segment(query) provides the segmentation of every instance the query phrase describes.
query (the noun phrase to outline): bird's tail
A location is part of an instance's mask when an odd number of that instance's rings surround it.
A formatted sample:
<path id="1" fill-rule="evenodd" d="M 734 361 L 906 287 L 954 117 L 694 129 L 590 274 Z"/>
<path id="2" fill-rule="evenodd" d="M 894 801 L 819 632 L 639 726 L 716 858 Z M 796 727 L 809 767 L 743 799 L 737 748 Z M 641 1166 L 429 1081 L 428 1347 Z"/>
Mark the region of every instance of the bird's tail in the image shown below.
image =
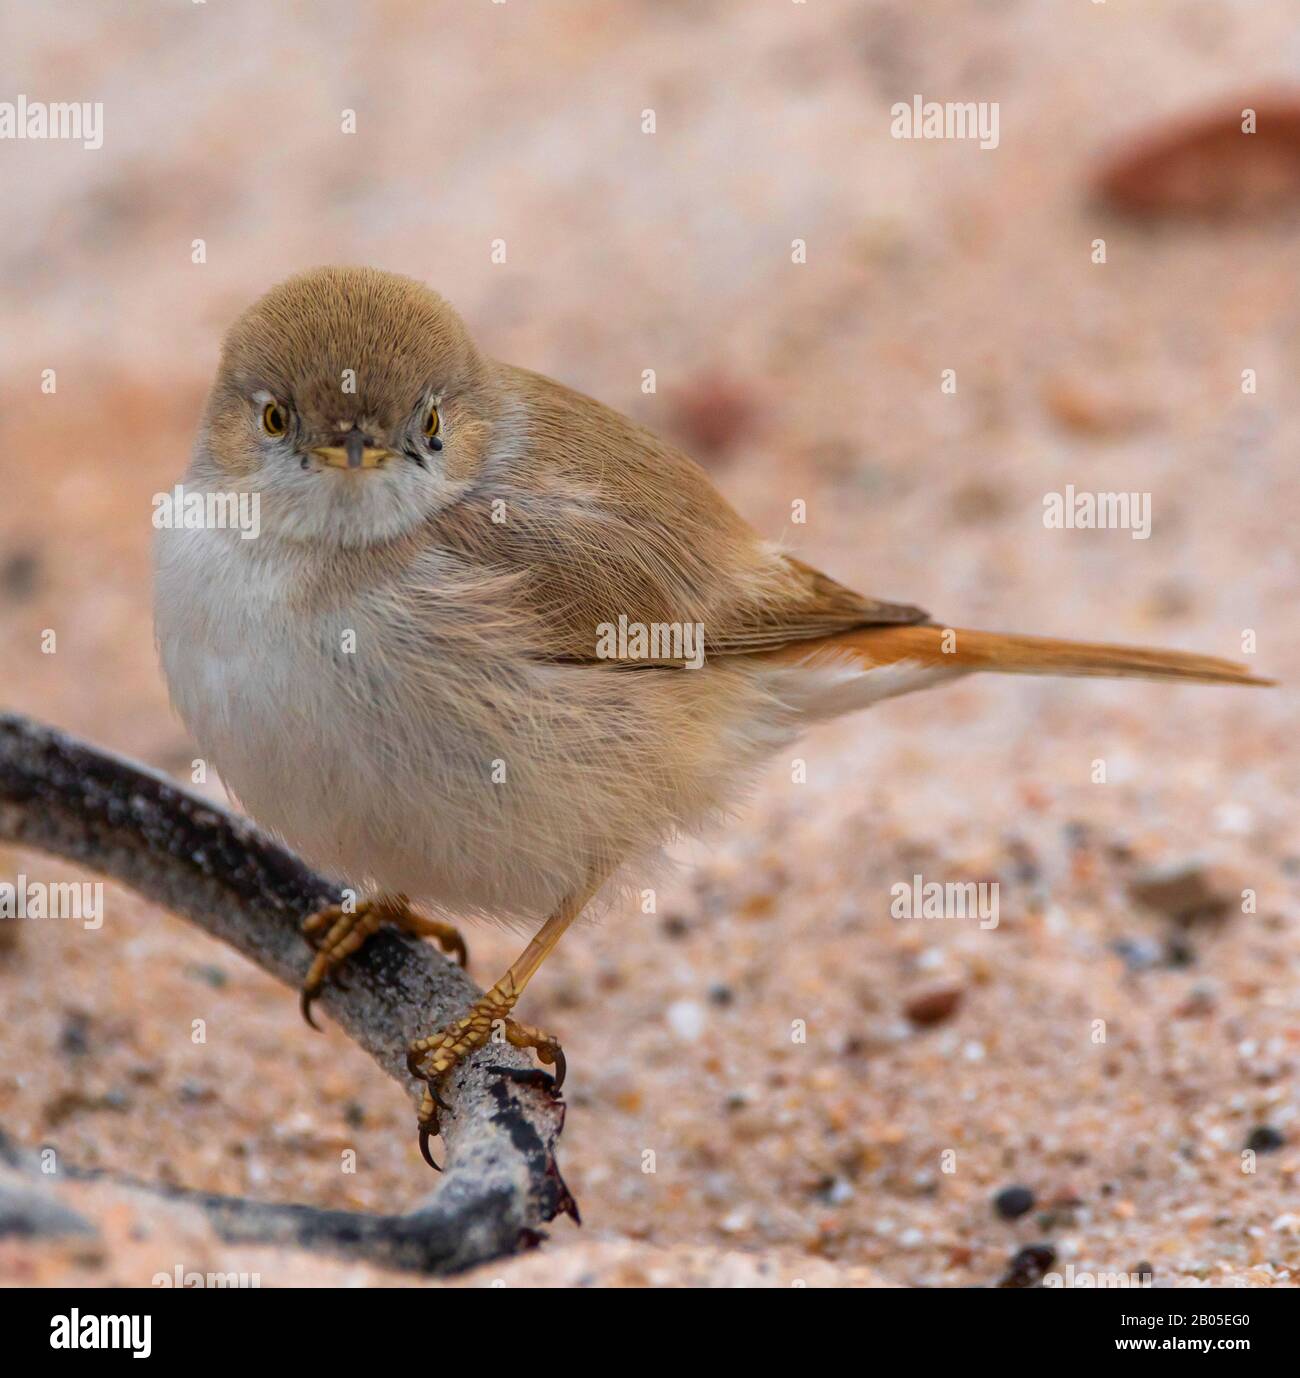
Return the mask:
<path id="1" fill-rule="evenodd" d="M 807 686 L 806 711 L 815 716 L 835 714 L 970 673 L 988 671 L 1012 674 L 1152 679 L 1213 684 L 1268 685 L 1274 682 L 1233 661 L 1196 653 L 949 628 L 932 625 L 872 626 L 783 648 L 776 656 L 783 666 L 798 667 Z M 813 685 L 814 671 L 822 671 Z"/>
<path id="2" fill-rule="evenodd" d="M 1274 681 L 1255 676 L 1249 668 L 1229 660 L 1196 653 L 1161 649 L 926 626 L 865 628 L 833 639 L 874 665 L 913 659 L 925 664 L 950 664 L 967 670 L 1022 674 L 1182 680 L 1203 683 L 1269 685 Z"/>

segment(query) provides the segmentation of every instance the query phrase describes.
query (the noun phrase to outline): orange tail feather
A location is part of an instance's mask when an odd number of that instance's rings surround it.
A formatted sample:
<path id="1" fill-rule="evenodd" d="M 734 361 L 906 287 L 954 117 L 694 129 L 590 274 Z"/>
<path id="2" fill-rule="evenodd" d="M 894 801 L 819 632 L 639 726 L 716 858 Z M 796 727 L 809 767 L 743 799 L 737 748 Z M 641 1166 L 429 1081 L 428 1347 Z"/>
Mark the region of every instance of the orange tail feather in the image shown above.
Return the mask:
<path id="1" fill-rule="evenodd" d="M 930 625 L 868 627 L 782 649 L 782 660 L 814 663 L 850 660 L 869 668 L 905 663 L 970 672 L 987 671 L 1015 674 L 1112 677 L 1169 680 L 1215 684 L 1269 685 L 1276 682 L 1253 674 L 1248 668 L 1227 659 L 1187 652 L 947 628 Z"/>

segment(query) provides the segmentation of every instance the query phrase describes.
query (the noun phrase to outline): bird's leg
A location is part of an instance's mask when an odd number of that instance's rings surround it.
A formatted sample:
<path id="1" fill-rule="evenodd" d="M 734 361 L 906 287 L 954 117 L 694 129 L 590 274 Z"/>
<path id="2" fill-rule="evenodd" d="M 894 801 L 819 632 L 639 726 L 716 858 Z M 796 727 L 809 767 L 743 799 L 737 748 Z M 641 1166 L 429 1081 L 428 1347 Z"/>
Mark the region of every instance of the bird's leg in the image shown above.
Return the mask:
<path id="1" fill-rule="evenodd" d="M 430 1166 L 438 1169 L 428 1149 L 429 1139 L 439 1133 L 438 1109 L 447 1109 L 437 1090 L 464 1057 L 497 1036 L 519 1048 L 534 1048 L 541 1063 L 555 1066 L 555 1087 L 562 1085 L 567 1067 L 560 1045 L 552 1035 L 514 1020 L 510 1014 L 527 984 L 599 886 L 594 883 L 565 902 L 542 926 L 507 972 L 472 1006 L 468 1014 L 438 1032 L 409 1045 L 407 1061 L 412 1075 L 426 1080 L 426 1088 L 418 1114 L 421 1153 Z"/>
<path id="2" fill-rule="evenodd" d="M 316 956 L 302 985 L 300 1002 L 303 1016 L 312 1027 L 318 1028 L 311 1014 L 311 1007 L 328 977 L 385 922 L 393 923 L 414 936 L 433 938 L 447 954 L 454 955 L 462 967 L 468 963 L 467 949 L 462 937 L 453 926 L 417 913 L 403 894 L 359 901 L 351 911 L 340 905 L 331 905 L 310 915 L 302 924 L 302 931 L 316 949 Z"/>

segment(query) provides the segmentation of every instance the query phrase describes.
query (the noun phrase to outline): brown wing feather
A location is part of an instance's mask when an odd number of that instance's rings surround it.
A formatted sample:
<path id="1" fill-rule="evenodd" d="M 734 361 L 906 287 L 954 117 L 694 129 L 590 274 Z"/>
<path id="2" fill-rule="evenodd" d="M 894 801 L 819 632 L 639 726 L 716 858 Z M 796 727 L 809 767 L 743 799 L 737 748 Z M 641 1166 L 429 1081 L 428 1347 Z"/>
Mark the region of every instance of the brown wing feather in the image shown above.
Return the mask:
<path id="1" fill-rule="evenodd" d="M 925 621 L 921 609 L 867 599 L 763 541 L 726 502 L 694 461 L 618 413 L 547 378 L 503 365 L 513 394 L 524 400 L 518 417 L 501 421 L 519 431 L 513 453 L 496 472 L 485 472 L 476 489 L 434 524 L 440 547 L 512 579 L 515 595 L 542 633 L 538 654 L 571 663 L 598 663 L 599 627 L 624 619 L 645 624 L 700 624 L 707 656 L 752 654 L 862 626 Z"/>

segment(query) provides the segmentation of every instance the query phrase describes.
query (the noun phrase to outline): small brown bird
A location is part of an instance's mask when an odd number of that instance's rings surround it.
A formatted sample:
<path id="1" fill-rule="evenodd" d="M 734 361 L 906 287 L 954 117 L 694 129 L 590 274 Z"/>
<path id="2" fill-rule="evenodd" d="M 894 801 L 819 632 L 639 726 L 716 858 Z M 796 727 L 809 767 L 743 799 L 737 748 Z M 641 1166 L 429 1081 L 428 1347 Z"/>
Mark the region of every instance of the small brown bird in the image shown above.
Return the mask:
<path id="1" fill-rule="evenodd" d="M 519 959 L 461 1019 L 413 1044 L 408 1062 L 428 1086 L 420 1112 L 421 1151 L 437 1128 L 439 1080 L 495 1032 L 564 1072 L 557 1040 L 512 1018 L 518 997 L 563 933 L 591 901 L 659 853 L 664 843 L 721 815 L 771 755 L 813 722 L 974 672 L 1116 676 L 1232 684 L 1266 684 L 1238 665 L 1212 656 L 943 628 L 917 608 L 859 595 L 757 536 L 688 457 L 614 411 L 549 379 L 483 356 L 448 303 L 419 283 L 377 270 L 333 267 L 307 272 L 269 291 L 231 327 L 183 487 L 207 496 L 256 498 L 259 535 L 217 523 L 159 533 L 155 613 L 162 660 L 176 707 L 232 791 L 256 819 L 367 899 L 306 920 L 319 949 L 304 989 L 304 1013 L 328 974 L 386 920 L 465 953 L 450 917 L 483 915 L 536 929 Z M 438 919 L 416 915 L 407 897 L 431 905 Z"/>

